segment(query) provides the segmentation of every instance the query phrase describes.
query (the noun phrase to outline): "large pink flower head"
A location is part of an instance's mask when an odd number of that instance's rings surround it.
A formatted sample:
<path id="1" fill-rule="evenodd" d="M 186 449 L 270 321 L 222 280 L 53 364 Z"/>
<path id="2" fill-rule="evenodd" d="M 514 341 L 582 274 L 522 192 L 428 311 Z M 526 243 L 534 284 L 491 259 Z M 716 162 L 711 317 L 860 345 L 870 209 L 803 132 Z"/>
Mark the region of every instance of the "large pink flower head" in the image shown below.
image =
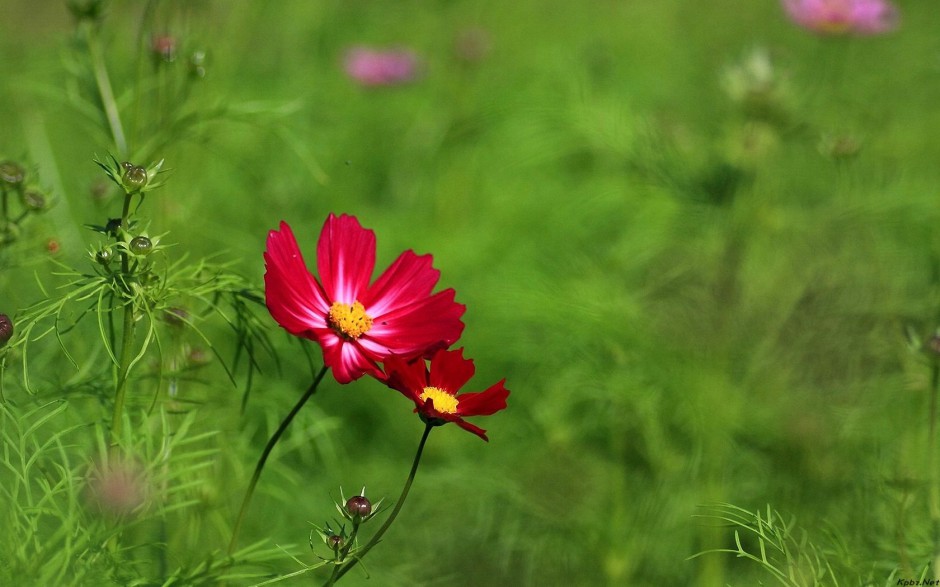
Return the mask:
<path id="1" fill-rule="evenodd" d="M 481 392 L 457 394 L 459 390 L 468 382 L 475 372 L 473 361 L 462 357 L 463 348 L 450 351 L 442 349 L 437 351 L 431 359 L 429 370 L 424 360 L 406 361 L 399 357 L 391 356 L 385 362 L 388 386 L 399 391 L 415 403 L 415 411 L 426 422 L 436 426 L 451 422 L 487 441 L 486 431 L 464 420 L 465 416 L 491 415 L 507 407 L 506 400 L 511 392 L 505 388 L 503 379 Z"/>
<path id="2" fill-rule="evenodd" d="M 353 79 L 364 86 L 382 86 L 395 85 L 409 82 L 417 77 L 419 66 L 419 59 L 413 52 L 406 50 L 376 50 L 365 47 L 356 47 L 349 50 L 345 55 L 344 66 L 346 73 Z"/>
<path id="3" fill-rule="evenodd" d="M 431 255 L 419 256 L 409 249 L 402 254 L 370 285 L 375 263 L 376 241 L 374 232 L 363 228 L 354 216 L 329 214 L 320 234 L 317 247 L 318 281 L 308 270 L 291 229 L 285 222 L 269 234 L 264 258 L 266 263 L 265 284 L 266 305 L 274 319 L 291 334 L 317 341 L 322 346 L 325 366 L 330 367 L 338 383 L 347 383 L 367 373 L 383 380 L 385 376 L 376 364 L 392 354 L 410 358 L 430 355 L 439 348 L 445 348 L 458 339 L 464 327 L 460 319 L 466 307 L 455 302 L 453 288 L 431 294 L 439 278 L 439 271 L 433 268 Z"/>
<path id="4" fill-rule="evenodd" d="M 853 33 L 867 35 L 883 33 L 895 29 L 898 21 L 898 10 L 887 0 L 783 0 L 784 7 L 789 15 L 795 22 L 812 31 L 825 34 Z"/>

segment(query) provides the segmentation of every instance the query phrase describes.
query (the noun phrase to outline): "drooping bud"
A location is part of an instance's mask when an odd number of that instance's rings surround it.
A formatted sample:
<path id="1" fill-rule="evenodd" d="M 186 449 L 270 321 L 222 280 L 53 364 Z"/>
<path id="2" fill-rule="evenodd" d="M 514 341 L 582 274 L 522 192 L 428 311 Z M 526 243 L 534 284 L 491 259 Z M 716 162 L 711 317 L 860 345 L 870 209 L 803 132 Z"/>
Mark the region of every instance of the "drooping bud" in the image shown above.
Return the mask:
<path id="1" fill-rule="evenodd" d="M 6 345 L 12 337 L 14 333 L 13 321 L 5 314 L 0 314 L 0 348 Z"/>

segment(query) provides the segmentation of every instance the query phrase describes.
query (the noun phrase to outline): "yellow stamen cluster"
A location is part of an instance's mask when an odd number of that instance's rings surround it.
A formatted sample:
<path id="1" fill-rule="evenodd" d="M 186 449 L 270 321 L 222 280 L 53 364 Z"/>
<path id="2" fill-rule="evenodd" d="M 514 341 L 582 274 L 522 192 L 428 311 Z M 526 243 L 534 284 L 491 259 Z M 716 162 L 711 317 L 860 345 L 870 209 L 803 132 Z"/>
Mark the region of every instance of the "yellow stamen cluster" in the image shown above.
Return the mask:
<path id="1" fill-rule="evenodd" d="M 426 402 L 429 398 L 433 401 L 433 405 L 436 411 L 447 414 L 455 414 L 457 411 L 458 401 L 455 396 L 440 388 L 430 387 L 425 387 L 419 397 L 422 402 Z"/>
<path id="2" fill-rule="evenodd" d="M 351 305 L 338 302 L 334 302 L 330 308 L 327 320 L 329 326 L 338 334 L 346 340 L 356 340 L 371 329 L 373 322 L 372 318 L 366 314 L 364 306 L 358 300 Z"/>

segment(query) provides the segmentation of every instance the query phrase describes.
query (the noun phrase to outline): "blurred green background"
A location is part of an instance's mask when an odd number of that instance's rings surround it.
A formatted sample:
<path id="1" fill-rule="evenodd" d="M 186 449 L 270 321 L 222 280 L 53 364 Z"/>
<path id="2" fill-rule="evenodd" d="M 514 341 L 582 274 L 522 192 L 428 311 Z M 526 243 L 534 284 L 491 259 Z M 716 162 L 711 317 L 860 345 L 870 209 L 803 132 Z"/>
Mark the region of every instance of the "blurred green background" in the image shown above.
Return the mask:
<path id="1" fill-rule="evenodd" d="M 206 51 L 206 75 L 189 89 L 187 126 L 169 129 L 159 111 L 174 94 L 143 101 L 138 146 L 161 132 L 170 137 L 155 154 L 172 170 L 168 184 L 148 199 L 154 227 L 182 253 L 236 260 L 238 270 L 260 285 L 265 235 L 283 219 L 292 225 L 309 259 L 327 213 L 352 213 L 377 233 L 380 269 L 407 248 L 433 253 L 442 280 L 468 308 L 462 345 L 478 367 L 470 391 L 507 378 L 509 410 L 475 421 L 490 432 L 488 445 L 451 425 L 433 432 L 409 502 L 385 540 L 345 582 L 351 585 L 751 585 L 772 580 L 755 565 L 725 554 L 688 557 L 711 548 L 733 548 L 733 532 L 700 515 L 700 505 L 729 502 L 754 511 L 770 504 L 817 538 L 841 546 L 834 558 L 879 585 L 896 569 L 912 578 L 929 560 L 925 450 L 930 367 L 908 348 L 907 331 L 922 340 L 940 326 L 940 164 L 940 12 L 930 0 L 899 2 L 902 24 L 894 34 L 868 38 L 815 36 L 790 23 L 775 1 L 602 0 L 578 3 L 544 0 L 177 2 L 111 2 L 102 33 L 110 75 L 124 112 L 131 112 L 140 35 L 174 34 L 180 45 L 179 69 L 192 51 Z M 62 2 L 0 1 L 0 155 L 31 161 L 58 204 L 36 223 L 1 280 L 0 309 L 11 314 L 40 295 L 31 275 L 48 273 L 46 242 L 56 238 L 62 262 L 80 265 L 93 238 L 81 225 L 105 220 L 119 204 L 91 197 L 101 174 L 92 160 L 114 148 L 102 120 L 75 107 L 74 24 Z M 310 527 L 333 517 L 340 486 L 395 500 L 423 427 L 406 399 L 367 379 L 342 388 L 328 378 L 323 390 L 297 420 L 266 471 L 244 531 L 246 542 L 266 537 L 315 563 L 305 544 Z M 269 321 L 280 359 L 261 365 L 245 418 L 239 415 L 240 393 L 218 372 L 199 421 L 219 429 L 226 456 L 202 482 L 209 500 L 196 546 L 223 548 L 247 477 L 266 438 L 309 382 L 308 359 Z M 362 88 L 343 73 L 342 55 L 356 44 L 411 48 L 424 60 L 420 79 L 397 87 Z M 156 5 L 152 31 L 138 31 L 143 9 Z M 201 554 L 183 541 L 173 557 Z M 48 370 L 71 368 L 50 358 Z M 281 572 L 299 568 L 287 558 Z"/>

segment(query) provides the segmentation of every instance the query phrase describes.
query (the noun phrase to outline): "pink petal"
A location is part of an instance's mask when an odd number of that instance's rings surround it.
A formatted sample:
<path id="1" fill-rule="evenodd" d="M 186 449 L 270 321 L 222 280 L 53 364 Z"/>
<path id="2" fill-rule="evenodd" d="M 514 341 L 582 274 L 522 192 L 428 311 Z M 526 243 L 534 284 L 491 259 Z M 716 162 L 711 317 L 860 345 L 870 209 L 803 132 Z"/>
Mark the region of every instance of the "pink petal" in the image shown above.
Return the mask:
<path id="1" fill-rule="evenodd" d="M 317 251 L 317 267 L 324 290 L 332 302 L 340 302 L 351 305 L 366 289 L 375 266 L 376 238 L 374 232 L 363 228 L 355 217 L 344 214 L 338 217 L 331 213 L 323 226 L 318 242 Z"/>
<path id="2" fill-rule="evenodd" d="M 329 367 L 338 383 L 344 384 L 360 378 L 367 373 L 382 380 L 383 374 L 376 364 L 358 348 L 354 342 L 346 341 L 334 334 L 323 337 L 317 340 L 323 348 L 324 364 Z"/>
<path id="3" fill-rule="evenodd" d="M 403 306 L 417 302 L 429 296 L 439 279 L 440 272 L 432 267 L 433 257 L 429 255 L 418 256 L 412 250 L 403 252 L 362 295 L 360 301 L 366 308 L 370 316 L 381 316 Z"/>
<path id="4" fill-rule="evenodd" d="M 292 231 L 288 224 L 281 222 L 279 231 L 271 231 L 268 236 L 264 258 L 266 263 L 265 284 L 266 304 L 273 318 L 291 334 L 311 337 L 309 331 L 326 327 L 325 317 L 329 306 L 321 287 L 308 271 Z"/>
<path id="5" fill-rule="evenodd" d="M 385 354 L 392 353 L 408 358 L 422 355 L 427 356 L 439 348 L 446 348 L 459 339 L 464 327 L 460 319 L 465 310 L 465 306 L 454 302 L 455 293 L 453 289 L 447 289 L 431 296 L 393 310 L 385 314 L 372 316 L 374 324 L 361 340 L 368 349 L 384 349 Z"/>

